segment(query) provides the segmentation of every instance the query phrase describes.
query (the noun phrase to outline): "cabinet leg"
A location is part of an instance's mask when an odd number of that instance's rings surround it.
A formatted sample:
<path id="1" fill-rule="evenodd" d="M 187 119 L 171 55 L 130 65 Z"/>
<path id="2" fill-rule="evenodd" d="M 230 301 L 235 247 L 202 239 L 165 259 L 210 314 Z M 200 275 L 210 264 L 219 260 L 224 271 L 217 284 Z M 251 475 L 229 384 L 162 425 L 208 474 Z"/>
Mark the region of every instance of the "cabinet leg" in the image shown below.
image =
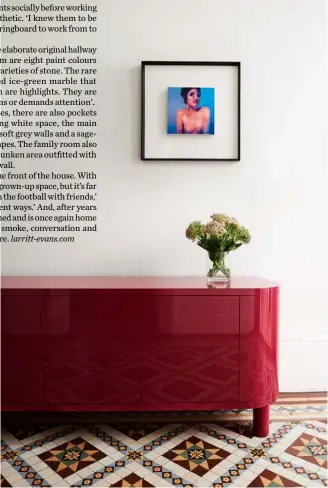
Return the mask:
<path id="1" fill-rule="evenodd" d="M 259 437 L 267 437 L 269 433 L 269 423 L 270 411 L 270 407 L 271 406 L 267 405 L 265 407 L 253 409 L 253 430 L 254 436 Z"/>

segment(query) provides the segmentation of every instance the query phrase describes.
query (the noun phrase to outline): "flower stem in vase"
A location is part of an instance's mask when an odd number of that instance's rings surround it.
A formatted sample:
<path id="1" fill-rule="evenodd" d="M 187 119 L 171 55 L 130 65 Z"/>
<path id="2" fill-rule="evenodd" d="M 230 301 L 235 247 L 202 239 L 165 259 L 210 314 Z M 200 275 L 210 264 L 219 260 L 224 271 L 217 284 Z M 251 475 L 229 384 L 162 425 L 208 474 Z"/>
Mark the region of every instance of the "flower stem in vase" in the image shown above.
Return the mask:
<path id="1" fill-rule="evenodd" d="M 209 281 L 230 281 L 230 269 L 225 265 L 225 260 L 227 253 L 219 251 L 217 252 L 208 252 L 209 262 L 209 269 L 207 275 Z"/>

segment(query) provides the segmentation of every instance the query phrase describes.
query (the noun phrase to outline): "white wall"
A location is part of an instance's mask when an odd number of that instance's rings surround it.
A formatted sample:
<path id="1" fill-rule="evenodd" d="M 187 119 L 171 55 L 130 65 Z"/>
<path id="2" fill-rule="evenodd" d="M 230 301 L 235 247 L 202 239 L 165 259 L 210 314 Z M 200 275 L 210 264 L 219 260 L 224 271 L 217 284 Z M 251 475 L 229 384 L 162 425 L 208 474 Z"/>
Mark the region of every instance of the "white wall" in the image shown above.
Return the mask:
<path id="1" fill-rule="evenodd" d="M 324 206 L 327 195 L 327 161 L 325 157 L 325 0 L 319 0 L 164 0 L 98 0 L 100 21 L 98 34 L 94 41 L 81 35 L 81 43 L 98 46 L 99 130 L 99 155 L 92 167 L 99 175 L 98 234 L 81 236 L 74 245 L 17 245 L 2 249 L 2 273 L 12 275 L 106 275 L 205 275 L 205 252 L 185 239 L 184 230 L 191 220 L 206 220 L 212 212 L 224 212 L 233 215 L 252 231 L 252 243 L 231 255 L 230 264 L 234 274 L 258 275 L 279 281 L 281 285 L 280 342 L 280 387 L 281 391 L 322 390 L 327 389 L 326 374 L 323 359 L 327 350 L 327 301 L 328 266 L 327 211 Z M 241 161 L 237 163 L 219 162 L 141 162 L 139 158 L 139 120 L 140 64 L 142 60 L 240 61 L 242 69 L 241 102 Z M 56 168 L 59 172 L 67 167 L 67 163 L 58 162 Z M 54 169 L 44 161 L 44 170 Z M 63 36 L 61 43 L 69 42 L 69 37 Z M 79 168 L 92 169 L 84 163 Z"/>

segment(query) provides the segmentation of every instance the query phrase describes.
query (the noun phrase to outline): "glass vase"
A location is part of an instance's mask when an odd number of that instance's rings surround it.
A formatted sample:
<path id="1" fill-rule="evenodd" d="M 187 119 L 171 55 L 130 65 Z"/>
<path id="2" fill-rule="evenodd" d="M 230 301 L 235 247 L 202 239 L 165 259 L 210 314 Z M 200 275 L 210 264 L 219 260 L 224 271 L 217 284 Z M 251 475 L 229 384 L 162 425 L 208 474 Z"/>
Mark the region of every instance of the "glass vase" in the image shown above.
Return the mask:
<path id="1" fill-rule="evenodd" d="M 212 284 L 219 283 L 226 284 L 230 282 L 230 269 L 226 265 L 226 258 L 229 252 L 219 251 L 209 251 L 208 254 L 207 279 L 206 277 L 207 282 Z"/>

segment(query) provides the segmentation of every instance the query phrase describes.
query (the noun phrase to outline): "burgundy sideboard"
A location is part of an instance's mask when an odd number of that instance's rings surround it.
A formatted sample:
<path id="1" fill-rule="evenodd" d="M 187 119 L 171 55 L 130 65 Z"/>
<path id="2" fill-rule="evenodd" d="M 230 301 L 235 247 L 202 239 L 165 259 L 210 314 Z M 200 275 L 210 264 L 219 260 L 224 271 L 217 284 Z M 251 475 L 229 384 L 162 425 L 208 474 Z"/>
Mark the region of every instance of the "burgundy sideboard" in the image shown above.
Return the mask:
<path id="1" fill-rule="evenodd" d="M 205 278 L 153 277 L 2 277 L 1 300 L 2 336 L 2 411 L 130 411 L 247 409 L 254 409 L 254 435 L 264 436 L 268 434 L 269 407 L 278 397 L 277 361 L 278 307 L 279 285 L 260 278 L 233 278 L 228 288 L 207 288 Z"/>

